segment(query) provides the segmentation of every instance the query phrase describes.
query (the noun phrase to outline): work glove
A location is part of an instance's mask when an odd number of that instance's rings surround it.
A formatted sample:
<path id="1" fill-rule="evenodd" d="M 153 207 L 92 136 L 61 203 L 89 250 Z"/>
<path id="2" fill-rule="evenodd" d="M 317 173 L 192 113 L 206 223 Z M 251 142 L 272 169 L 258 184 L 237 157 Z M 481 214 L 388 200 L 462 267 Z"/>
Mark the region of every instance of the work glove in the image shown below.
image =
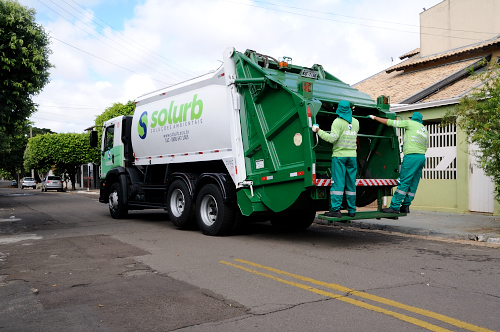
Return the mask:
<path id="1" fill-rule="evenodd" d="M 319 130 L 319 126 L 317 124 L 313 124 L 312 128 L 311 128 L 313 132 L 317 133 Z"/>
<path id="2" fill-rule="evenodd" d="M 375 120 L 375 116 L 373 115 L 369 115 L 369 117 L 373 120 Z"/>

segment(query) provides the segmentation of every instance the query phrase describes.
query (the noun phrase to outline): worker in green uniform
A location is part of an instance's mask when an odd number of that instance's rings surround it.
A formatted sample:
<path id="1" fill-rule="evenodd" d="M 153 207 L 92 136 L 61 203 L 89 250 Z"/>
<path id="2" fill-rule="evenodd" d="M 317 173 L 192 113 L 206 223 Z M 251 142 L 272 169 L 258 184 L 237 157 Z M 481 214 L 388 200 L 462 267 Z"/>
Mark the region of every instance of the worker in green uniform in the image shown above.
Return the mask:
<path id="1" fill-rule="evenodd" d="M 405 129 L 403 144 L 403 149 L 404 157 L 401 167 L 400 178 L 400 182 L 397 187 L 391 201 L 390 207 L 380 210 L 386 213 L 410 213 L 409 207 L 414 198 L 425 163 L 425 154 L 428 147 L 429 136 L 428 132 L 423 124 L 423 118 L 420 112 L 414 112 L 410 118 L 412 120 L 394 120 L 378 117 L 371 115 L 369 117 L 374 120 L 386 125 Z"/>
<path id="2" fill-rule="evenodd" d="M 312 126 L 312 131 L 318 134 L 323 140 L 333 144 L 332 155 L 332 182 L 330 191 L 331 201 L 331 210 L 325 213 L 326 216 L 339 218 L 342 217 L 340 210 L 343 199 L 344 192 L 346 196 L 348 216 L 354 217 L 356 210 L 356 187 L 355 182 L 357 170 L 357 151 L 357 134 L 359 131 L 359 124 L 358 120 L 352 117 L 352 110 L 348 101 L 343 100 L 339 102 L 336 112 L 339 116 L 333 121 L 330 133 L 321 130 L 317 124 Z"/>

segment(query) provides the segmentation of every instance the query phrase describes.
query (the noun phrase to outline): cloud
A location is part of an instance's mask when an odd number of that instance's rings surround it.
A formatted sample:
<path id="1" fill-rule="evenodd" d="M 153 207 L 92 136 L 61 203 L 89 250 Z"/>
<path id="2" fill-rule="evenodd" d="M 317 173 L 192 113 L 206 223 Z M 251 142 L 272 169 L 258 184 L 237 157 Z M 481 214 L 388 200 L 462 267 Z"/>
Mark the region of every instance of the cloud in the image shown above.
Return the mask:
<path id="1" fill-rule="evenodd" d="M 93 124 L 94 118 L 114 103 L 132 101 L 140 95 L 219 68 L 223 51 L 231 45 L 243 53 L 248 48 L 274 57 L 291 56 L 294 64 L 308 66 L 318 63 L 335 76 L 351 85 L 392 65 L 391 56 L 396 63 L 399 56 L 419 46 L 419 14 L 422 9 L 437 4 L 440 0 L 424 0 L 405 2 L 394 0 L 375 1 L 367 0 L 352 1 L 342 0 L 311 0 L 307 2 L 273 0 L 278 6 L 270 5 L 271 1 L 229 0 L 201 0 L 179 1 L 145 0 L 140 2 L 115 0 L 114 6 L 134 6 L 131 19 L 124 20 L 120 32 L 100 26 L 106 24 L 97 19 L 118 21 L 111 10 L 98 12 L 105 0 L 76 1 L 91 12 L 85 12 L 72 1 L 54 0 L 60 7 L 49 1 L 45 5 L 33 0 L 22 0 L 23 4 L 36 8 L 39 21 L 49 30 L 53 39 L 51 61 L 56 67 L 51 70 L 51 81 L 35 100 L 40 104 L 39 111 L 32 118 L 36 126 L 50 128 L 57 132 L 80 131 Z M 410 25 L 393 25 L 385 22 L 401 22 Z"/>

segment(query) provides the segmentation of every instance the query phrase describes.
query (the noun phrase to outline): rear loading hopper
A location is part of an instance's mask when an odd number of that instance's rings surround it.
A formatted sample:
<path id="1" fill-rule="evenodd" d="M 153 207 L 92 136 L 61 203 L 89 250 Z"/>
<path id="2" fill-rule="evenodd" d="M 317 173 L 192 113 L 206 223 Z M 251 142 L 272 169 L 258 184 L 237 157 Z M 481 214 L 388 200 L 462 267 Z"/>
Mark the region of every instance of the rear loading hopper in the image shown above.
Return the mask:
<path id="1" fill-rule="evenodd" d="M 243 187 L 238 192 L 238 204 L 244 215 L 286 211 L 291 214 L 306 210 L 322 211 L 329 210 L 329 188 L 331 184 L 331 163 L 332 145 L 322 140 L 310 130 L 313 123 L 317 123 L 323 129 L 329 129 L 337 115 L 335 111 L 340 100 L 348 100 L 353 110 L 353 116 L 359 120 L 360 126 L 357 156 L 358 168 L 357 181 L 357 207 L 365 206 L 379 199 L 379 208 L 382 196 L 390 194 L 390 188 L 396 185 L 396 180 L 399 176 L 400 154 L 397 135 L 394 128 L 388 127 L 371 120 L 368 114 L 394 119 L 395 113 L 390 112 L 388 98 L 381 95 L 375 103 L 370 96 L 351 87 L 324 70 L 320 64 L 307 67 L 292 65 L 290 57 L 279 60 L 248 50 L 244 54 L 236 52 L 232 55 L 235 65 L 235 82 L 242 97 L 240 116 L 247 182 L 252 187 Z"/>

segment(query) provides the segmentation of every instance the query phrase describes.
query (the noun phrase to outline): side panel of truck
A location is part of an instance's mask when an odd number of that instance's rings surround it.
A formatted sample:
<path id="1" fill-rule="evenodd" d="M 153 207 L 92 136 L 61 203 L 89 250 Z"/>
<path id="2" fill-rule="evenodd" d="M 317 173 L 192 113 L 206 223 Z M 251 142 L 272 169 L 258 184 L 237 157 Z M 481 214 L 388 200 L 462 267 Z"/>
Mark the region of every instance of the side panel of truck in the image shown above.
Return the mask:
<path id="1" fill-rule="evenodd" d="M 211 160 L 219 160 L 231 154 L 231 146 L 228 109 L 227 102 L 226 87 L 222 85 L 210 85 L 173 96 L 163 96 L 142 100 L 138 103 L 132 125 L 132 143 L 135 155 L 135 164 L 140 165 L 192 162 Z"/>

